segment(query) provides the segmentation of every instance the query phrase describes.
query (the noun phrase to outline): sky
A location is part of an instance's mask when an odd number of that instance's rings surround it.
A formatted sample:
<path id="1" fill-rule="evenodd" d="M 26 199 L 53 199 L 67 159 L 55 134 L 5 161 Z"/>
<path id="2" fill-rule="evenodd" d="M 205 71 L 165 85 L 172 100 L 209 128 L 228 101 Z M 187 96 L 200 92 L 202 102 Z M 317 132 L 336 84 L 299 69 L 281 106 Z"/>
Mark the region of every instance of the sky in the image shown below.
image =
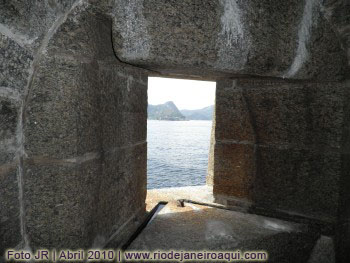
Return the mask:
<path id="1" fill-rule="evenodd" d="M 148 103 L 154 105 L 162 104 L 168 101 L 173 101 L 179 110 L 188 109 L 200 109 L 214 104 L 215 100 L 215 96 L 216 82 L 203 81 L 189 80 L 168 78 L 150 77 L 148 79 Z"/>

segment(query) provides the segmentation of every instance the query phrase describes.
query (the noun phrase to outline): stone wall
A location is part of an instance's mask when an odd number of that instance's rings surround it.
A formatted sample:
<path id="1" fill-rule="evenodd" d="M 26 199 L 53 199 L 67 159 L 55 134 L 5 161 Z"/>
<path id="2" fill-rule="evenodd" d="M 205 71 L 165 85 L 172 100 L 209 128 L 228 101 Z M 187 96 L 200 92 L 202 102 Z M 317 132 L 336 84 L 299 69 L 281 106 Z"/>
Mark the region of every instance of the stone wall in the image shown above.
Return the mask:
<path id="1" fill-rule="evenodd" d="M 2 251 L 8 247 L 48 247 L 65 248 L 100 246 L 112 241 L 116 233 L 121 237 L 123 231 L 129 233 L 133 222 L 143 217 L 146 191 L 146 142 L 147 76 L 151 70 L 153 74 L 217 80 L 216 117 L 212 143 L 208 182 L 213 184 L 215 196 L 219 202 L 241 201 L 248 203 L 332 222 L 338 221 L 338 256 L 349 249 L 350 196 L 349 191 L 349 108 L 349 5 L 347 0 L 309 1 L 252 0 L 246 1 L 216 0 L 81 0 L 57 1 L 45 0 L 41 1 L 1 1 L 0 6 L 0 246 Z"/>
<path id="2" fill-rule="evenodd" d="M 210 145 L 208 163 L 208 167 L 206 180 L 206 184 L 212 186 L 214 182 L 213 183 L 214 177 L 214 162 L 215 156 L 214 158 L 215 144 L 215 137 L 216 119 L 216 108 L 214 104 L 214 109 L 213 113 L 212 124 L 210 140 Z"/>
<path id="3" fill-rule="evenodd" d="M 341 180 L 343 172 L 348 170 L 343 165 L 347 163 L 346 157 L 349 151 L 347 134 L 348 118 L 347 103 L 349 99 L 348 83 L 344 82 L 288 82 L 280 80 L 249 79 L 244 80 L 232 80 L 218 81 L 217 96 L 214 165 L 214 193 L 219 200 L 223 201 L 225 196 L 229 196 L 264 207 L 281 210 L 327 221 L 335 222 L 339 207 L 340 193 L 342 185 Z"/>
<path id="4" fill-rule="evenodd" d="M 129 234 L 144 216 L 146 191 L 146 157 L 147 75 L 145 71 L 119 62 L 114 54 L 111 40 L 112 20 L 96 6 L 83 1 L 59 3 L 43 1 L 36 6 L 16 3 L 1 8 L 0 44 L 1 48 L 0 99 L 0 140 L 0 250 L 13 247 L 41 248 L 78 248 L 105 245 L 108 241 L 118 244 L 118 240 L 110 240 L 116 232 L 119 238 L 126 230 Z M 28 16 L 26 21 L 12 19 L 23 15 Z"/>
<path id="5" fill-rule="evenodd" d="M 292 79 L 314 79 L 331 80 L 343 78 L 347 61 L 336 33 L 333 29 L 333 19 L 328 19 L 324 12 L 326 6 L 319 0 L 304 1 L 296 0 L 290 0 L 286 3 L 278 0 L 254 0 L 244 1 L 222 0 L 141 0 L 137 1 L 123 0 L 117 0 L 118 7 L 114 12 L 115 16 L 113 34 L 116 39 L 114 43 L 116 54 L 121 60 L 154 70 L 165 74 L 198 77 L 234 77 L 238 75 L 271 76 Z M 343 0 L 335 2 L 347 2 Z"/>
<path id="6" fill-rule="evenodd" d="M 350 187 L 350 178 L 349 155 L 347 154 L 343 156 L 342 177 L 341 183 L 342 187 L 340 194 L 339 214 L 337 226 L 337 250 L 338 260 L 341 262 L 346 262 L 350 261 L 350 256 L 348 252 L 350 249 L 350 195 L 349 191 Z M 348 66 L 350 69 L 350 27 L 349 25 L 350 1 L 325 1 L 325 14 L 328 20 L 332 23 L 333 28 L 341 42 L 342 47 L 346 52 L 348 60 Z M 344 144 L 349 144 L 348 138 L 344 137 Z M 349 81 L 350 77 L 349 70 L 347 73 L 347 80 Z M 348 118 L 346 122 L 350 122 Z M 345 130 L 347 135 L 349 132 Z"/>

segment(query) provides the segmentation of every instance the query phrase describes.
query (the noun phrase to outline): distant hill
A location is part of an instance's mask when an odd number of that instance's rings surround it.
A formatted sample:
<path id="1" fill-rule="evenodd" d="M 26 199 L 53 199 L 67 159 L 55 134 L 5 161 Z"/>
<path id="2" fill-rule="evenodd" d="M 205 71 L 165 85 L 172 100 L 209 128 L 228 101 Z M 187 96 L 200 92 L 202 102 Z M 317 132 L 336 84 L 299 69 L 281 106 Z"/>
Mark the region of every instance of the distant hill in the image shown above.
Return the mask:
<path id="1" fill-rule="evenodd" d="M 163 104 L 157 105 L 148 105 L 148 119 L 153 120 L 175 120 L 173 121 L 181 120 L 185 120 L 186 118 L 181 113 L 176 106 L 172 101 L 170 101 Z"/>
<path id="2" fill-rule="evenodd" d="M 212 120 L 213 116 L 214 105 L 200 109 L 196 110 L 181 110 L 180 112 L 185 116 L 187 120 Z"/>

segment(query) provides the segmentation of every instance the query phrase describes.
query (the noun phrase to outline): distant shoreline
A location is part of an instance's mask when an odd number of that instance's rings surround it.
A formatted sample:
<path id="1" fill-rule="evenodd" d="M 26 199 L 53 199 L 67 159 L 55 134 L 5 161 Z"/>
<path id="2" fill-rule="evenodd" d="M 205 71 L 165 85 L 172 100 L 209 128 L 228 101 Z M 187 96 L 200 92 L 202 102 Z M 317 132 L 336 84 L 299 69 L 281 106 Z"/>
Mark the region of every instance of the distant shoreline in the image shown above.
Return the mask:
<path id="1" fill-rule="evenodd" d="M 153 120 L 160 120 L 177 121 L 200 120 L 212 120 L 213 117 L 214 105 L 208 106 L 204 108 L 195 110 L 179 110 L 173 101 L 169 101 L 163 104 L 155 105 L 148 104 L 147 113 L 148 119 Z"/>

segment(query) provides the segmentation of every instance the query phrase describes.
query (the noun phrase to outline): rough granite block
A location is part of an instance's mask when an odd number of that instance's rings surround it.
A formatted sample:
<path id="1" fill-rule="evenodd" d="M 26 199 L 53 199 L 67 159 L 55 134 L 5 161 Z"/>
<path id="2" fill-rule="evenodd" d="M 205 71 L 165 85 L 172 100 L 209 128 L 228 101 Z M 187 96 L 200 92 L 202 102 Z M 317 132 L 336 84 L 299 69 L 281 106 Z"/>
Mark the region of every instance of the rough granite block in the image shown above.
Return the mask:
<path id="1" fill-rule="evenodd" d="M 290 211 L 323 219 L 327 221 L 332 220 L 337 217 L 339 198 L 339 183 L 341 171 L 341 154 L 334 152 L 321 152 L 309 150 L 285 149 L 280 149 L 272 147 L 259 147 L 257 155 L 257 173 L 254 181 L 253 192 L 253 200 L 256 204 L 267 207 L 272 208 Z"/>
<path id="2" fill-rule="evenodd" d="M 334 222 L 337 217 L 340 206 L 347 207 L 349 198 L 343 185 L 348 185 L 346 159 L 343 159 L 349 151 L 348 142 L 348 118 L 349 114 L 348 103 L 349 96 L 346 82 L 315 83 L 311 82 L 292 82 L 277 80 L 247 79 L 239 80 L 223 80 L 218 82 L 215 139 L 214 176 L 214 194 L 222 196 L 245 199 L 251 203 L 268 208 L 278 209 Z M 235 152 L 242 147 L 251 151 Z M 348 211 L 345 207 L 342 211 Z"/>
<path id="3" fill-rule="evenodd" d="M 31 63 L 33 60 L 33 56 L 29 50 L 19 44 L 14 40 L 2 34 L 0 29 L 0 89 L 5 88 L 12 88 L 20 94 L 22 93 L 27 85 L 28 78 L 30 73 L 29 71 Z"/>
<path id="4" fill-rule="evenodd" d="M 82 63 L 77 60 L 62 58 L 49 58 L 41 63 L 39 67 L 31 89 L 26 109 L 25 130 L 25 150 L 29 156 L 43 155 L 58 158 L 68 158 L 83 154 L 87 152 L 95 152 L 100 149 L 99 136 L 101 130 L 99 109 L 100 101 L 100 88 L 97 77 L 98 75 L 96 64 L 92 63 Z"/>
<path id="5" fill-rule="evenodd" d="M 96 159 L 82 163 L 58 163 L 48 160 L 40 160 L 27 160 L 24 170 L 24 190 L 26 230 L 30 241 L 31 248 L 37 249 L 43 246 L 47 248 L 87 248 L 92 244 L 94 237 L 94 228 L 93 228 L 96 216 L 96 204 L 98 200 L 99 183 L 101 170 L 100 161 Z"/>
<path id="6" fill-rule="evenodd" d="M 131 217 L 139 210 L 145 208 L 146 188 L 147 145 L 145 142 L 138 145 L 122 148 L 118 148 L 111 152 L 107 152 L 102 162 L 102 173 L 100 179 L 100 186 L 98 206 L 98 214 L 96 220 L 98 227 L 97 227 L 99 235 L 106 237 L 121 227 L 125 220 Z"/>
<path id="7" fill-rule="evenodd" d="M 255 169 L 255 159 L 254 148 L 252 145 L 236 144 L 222 143 L 216 142 L 215 146 L 214 159 L 214 194 L 221 195 L 226 195 L 249 199 L 251 194 L 251 188 L 254 183 Z"/>
<path id="8" fill-rule="evenodd" d="M 14 248 L 21 243 L 22 239 L 21 233 L 20 216 L 19 193 L 16 169 L 6 172 L 2 172 L 0 167 L 0 233 L 0 256 L 4 253 L 6 249 L 10 248 Z"/>
<path id="9" fill-rule="evenodd" d="M 17 135 L 19 114 L 20 110 L 19 107 L 18 102 L 0 95 L 0 155 L 0 166 L 13 163 L 15 160 L 18 149 L 18 139 L 19 139 Z"/>
<path id="10" fill-rule="evenodd" d="M 318 1 L 290 1 L 286 4 L 280 1 L 266 1 L 256 0 L 252 1 L 210 0 L 190 0 L 182 1 L 170 0 L 166 1 L 158 0 L 137 1 L 117 0 L 115 4 L 119 7 L 114 9 L 113 42 L 117 56 L 124 62 L 142 66 L 166 74 L 177 74 L 203 77 L 208 76 L 234 76 L 238 74 L 244 75 L 267 76 L 297 79 L 311 79 L 334 80 L 344 79 L 347 68 L 347 61 L 346 54 L 332 26 L 324 15 L 322 4 Z"/>

